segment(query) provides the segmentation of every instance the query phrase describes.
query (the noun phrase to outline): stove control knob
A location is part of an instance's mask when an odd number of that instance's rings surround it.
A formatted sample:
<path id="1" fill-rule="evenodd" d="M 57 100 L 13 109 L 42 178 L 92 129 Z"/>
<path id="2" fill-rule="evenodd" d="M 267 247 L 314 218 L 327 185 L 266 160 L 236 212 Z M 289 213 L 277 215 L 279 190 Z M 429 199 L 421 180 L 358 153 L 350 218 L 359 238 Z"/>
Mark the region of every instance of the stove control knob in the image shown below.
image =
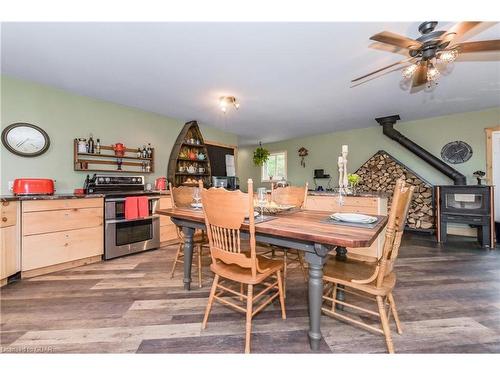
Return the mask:
<path id="1" fill-rule="evenodd" d="M 110 178 L 108 177 L 105 178 L 106 183 L 109 183 L 110 182 Z"/>
<path id="2" fill-rule="evenodd" d="M 98 180 L 98 181 L 102 183 L 103 181 L 104 183 L 104 178 L 103 177 L 99 177 Z"/>

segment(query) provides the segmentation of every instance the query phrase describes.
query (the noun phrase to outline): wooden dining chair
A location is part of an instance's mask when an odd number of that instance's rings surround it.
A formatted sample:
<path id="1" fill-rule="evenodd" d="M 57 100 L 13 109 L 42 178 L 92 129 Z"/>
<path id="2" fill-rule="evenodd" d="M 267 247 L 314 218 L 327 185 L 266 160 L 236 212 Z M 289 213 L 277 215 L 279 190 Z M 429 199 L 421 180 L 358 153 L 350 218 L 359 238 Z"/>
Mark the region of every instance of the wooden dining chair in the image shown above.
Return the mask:
<path id="1" fill-rule="evenodd" d="M 250 343 L 252 318 L 265 307 L 278 297 L 281 305 L 282 320 L 286 318 L 282 280 L 283 262 L 279 260 L 272 260 L 256 255 L 255 225 L 253 199 L 253 181 L 248 179 L 248 193 L 214 188 L 202 189 L 202 196 L 207 232 L 212 260 L 211 269 L 215 275 L 202 325 L 202 329 L 206 328 L 213 301 L 219 302 L 246 314 L 246 328 L 245 353 L 250 353 Z M 242 240 L 240 230 L 245 221 L 248 223 L 249 240 Z M 247 286 L 247 293 L 245 294 L 241 285 Z M 256 301 L 259 305 L 254 308 Z"/>
<path id="2" fill-rule="evenodd" d="M 325 283 L 325 290 L 323 299 L 331 302 L 331 308 L 323 307 L 322 311 L 327 315 L 352 323 L 374 332 L 384 334 L 389 353 L 394 353 L 394 346 L 392 340 L 389 322 L 392 312 L 398 333 L 403 334 L 393 294 L 393 290 L 396 282 L 396 276 L 393 269 L 399 250 L 409 207 L 415 186 L 405 186 L 404 180 L 400 179 L 396 183 L 385 235 L 385 240 L 381 257 L 378 261 L 370 263 L 349 259 L 341 260 L 331 257 L 325 266 L 323 279 Z M 361 311 L 379 318 L 381 322 L 381 329 L 370 325 L 340 313 L 335 307 L 339 305 Z M 345 293 L 368 299 L 377 302 L 378 312 L 337 299 L 337 291 L 339 287 L 343 288 Z M 387 313 L 386 309 L 387 304 L 389 308 Z"/>
<path id="3" fill-rule="evenodd" d="M 279 205 L 293 205 L 299 208 L 305 208 L 307 200 L 308 188 L 308 183 L 307 181 L 304 187 L 298 186 L 276 187 L 272 183 L 271 200 Z M 282 252 L 284 265 L 284 289 L 286 295 L 286 286 L 288 270 L 288 265 L 292 263 L 297 263 L 301 269 L 303 274 L 304 280 L 307 281 L 308 274 L 306 268 L 302 252 L 297 250 L 280 247 L 273 245 L 270 248 L 260 255 L 267 255 L 271 254 L 271 258 L 276 257 L 276 251 Z"/>
<path id="4" fill-rule="evenodd" d="M 186 186 L 174 187 L 169 183 L 170 194 L 173 208 L 185 207 L 190 208 L 190 204 L 193 203 L 193 195 L 194 187 Z M 205 233 L 202 231 L 197 230 L 193 238 L 193 255 L 197 257 L 198 278 L 198 282 L 200 289 L 202 286 L 202 267 L 203 247 L 208 247 L 208 239 Z M 180 227 L 176 226 L 177 235 L 179 242 L 171 273 L 171 279 L 174 277 L 177 265 L 184 263 L 184 248 L 185 240 L 184 235 Z"/>

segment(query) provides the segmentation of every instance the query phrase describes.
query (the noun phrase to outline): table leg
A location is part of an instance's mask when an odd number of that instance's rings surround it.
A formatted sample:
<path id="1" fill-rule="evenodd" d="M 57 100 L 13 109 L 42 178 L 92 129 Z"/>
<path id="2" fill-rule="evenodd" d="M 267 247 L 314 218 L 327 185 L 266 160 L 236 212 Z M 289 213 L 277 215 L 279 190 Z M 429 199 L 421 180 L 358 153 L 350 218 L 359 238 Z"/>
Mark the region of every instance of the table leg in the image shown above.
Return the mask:
<path id="1" fill-rule="evenodd" d="M 184 284 L 184 290 L 190 290 L 191 278 L 191 272 L 193 249 L 193 238 L 195 230 L 194 228 L 187 227 L 183 227 L 182 229 L 184 237 L 184 260 L 183 258 L 184 266 L 184 276 L 183 280 Z"/>
<path id="2" fill-rule="evenodd" d="M 315 253 L 306 253 L 305 258 L 309 265 L 309 279 L 308 283 L 309 303 L 309 320 L 310 326 L 308 334 L 310 342 L 311 349 L 315 351 L 319 350 L 320 343 L 322 336 L 320 328 L 321 313 L 323 289 L 323 266 L 326 261 L 326 257 L 328 253 L 328 249 L 321 245 L 315 245 Z"/>
<path id="3" fill-rule="evenodd" d="M 347 250 L 346 248 L 341 246 L 337 246 L 335 249 L 336 253 L 336 259 L 340 261 L 346 261 L 347 259 Z M 336 299 L 343 302 L 345 301 L 345 297 L 344 286 L 342 285 L 338 285 L 336 296 Z M 336 309 L 340 310 L 344 310 L 344 305 L 340 304 L 336 304 Z"/>

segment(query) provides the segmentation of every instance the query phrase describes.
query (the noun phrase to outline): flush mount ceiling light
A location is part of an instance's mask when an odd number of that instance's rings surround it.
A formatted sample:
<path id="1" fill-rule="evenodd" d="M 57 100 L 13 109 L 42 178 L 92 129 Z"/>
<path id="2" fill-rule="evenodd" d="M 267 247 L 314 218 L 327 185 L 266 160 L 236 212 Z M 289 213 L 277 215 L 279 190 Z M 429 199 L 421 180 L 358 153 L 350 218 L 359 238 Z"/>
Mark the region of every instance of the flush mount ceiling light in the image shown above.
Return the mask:
<path id="1" fill-rule="evenodd" d="M 407 65 L 401 72 L 404 78 L 411 82 L 412 89 L 420 86 L 437 84 L 440 72 L 435 65 L 439 65 L 440 69 L 446 64 L 453 63 L 460 54 L 483 52 L 495 52 L 500 51 L 500 40 L 487 40 L 468 42 L 461 41 L 467 38 L 467 33 L 471 30 L 480 26 L 483 22 L 460 22 L 447 30 L 435 30 L 439 22 L 429 21 L 421 24 L 418 29 L 421 35 L 416 39 L 386 31 L 381 32 L 370 37 L 371 40 L 396 48 L 394 52 L 405 51 L 409 58 L 399 61 L 352 80 L 355 86 L 368 81 L 375 75 L 402 64 Z"/>
<path id="2" fill-rule="evenodd" d="M 221 111 L 225 114 L 230 106 L 234 107 L 237 111 L 238 110 L 240 105 L 236 98 L 233 96 L 223 96 L 219 98 L 219 104 Z"/>

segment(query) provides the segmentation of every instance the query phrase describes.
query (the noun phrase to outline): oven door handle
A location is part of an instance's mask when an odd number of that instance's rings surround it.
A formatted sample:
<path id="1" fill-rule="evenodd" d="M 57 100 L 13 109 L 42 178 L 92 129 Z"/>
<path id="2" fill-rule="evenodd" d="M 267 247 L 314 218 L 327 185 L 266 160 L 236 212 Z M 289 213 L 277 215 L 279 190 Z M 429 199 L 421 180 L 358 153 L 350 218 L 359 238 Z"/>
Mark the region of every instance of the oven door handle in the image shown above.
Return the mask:
<path id="1" fill-rule="evenodd" d="M 110 199 L 105 199 L 106 202 L 124 202 L 125 200 L 125 198 L 108 198 Z M 161 198 L 157 197 L 148 197 L 148 200 L 158 200 Z"/>
<path id="2" fill-rule="evenodd" d="M 106 224 L 113 224 L 129 222 L 137 221 L 142 220 L 148 220 L 150 219 L 155 220 L 159 220 L 160 216 L 158 215 L 154 215 L 150 216 L 144 217 L 139 217 L 136 219 L 130 219 L 112 220 L 106 220 Z"/>

